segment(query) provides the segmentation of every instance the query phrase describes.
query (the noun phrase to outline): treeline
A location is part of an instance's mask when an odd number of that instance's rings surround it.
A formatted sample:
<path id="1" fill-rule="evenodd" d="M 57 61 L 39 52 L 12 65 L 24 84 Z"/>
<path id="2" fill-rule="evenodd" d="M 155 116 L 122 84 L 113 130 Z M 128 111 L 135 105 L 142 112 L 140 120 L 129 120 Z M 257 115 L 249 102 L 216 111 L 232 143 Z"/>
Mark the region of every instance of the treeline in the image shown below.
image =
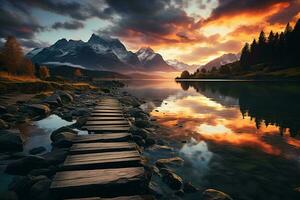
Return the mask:
<path id="1" fill-rule="evenodd" d="M 32 63 L 30 59 L 26 58 L 23 53 L 22 48 L 20 44 L 15 37 L 11 36 L 9 36 L 0 51 L 0 70 L 1 72 L 5 72 L 9 75 L 14 76 L 19 76 L 38 77 L 42 79 L 45 79 L 51 76 L 48 68 L 45 66 L 36 66 Z"/>
<path id="2" fill-rule="evenodd" d="M 279 33 L 274 33 L 272 30 L 267 37 L 263 31 L 260 32 L 258 39 L 254 39 L 252 44 L 246 43 L 242 49 L 241 54 L 240 60 L 236 62 L 224 65 L 218 68 L 214 67 L 209 71 L 203 68 L 197 69 L 195 73 L 191 74 L 187 71 L 182 72 L 180 77 L 185 79 L 190 78 L 228 78 L 236 76 L 242 76 L 250 73 L 265 72 L 270 72 L 283 69 L 299 67 L 300 69 L 300 60 L 299 56 L 300 40 L 300 18 L 295 25 L 294 28 L 288 23 L 284 31 Z"/>
<path id="3" fill-rule="evenodd" d="M 286 27 L 284 32 L 276 33 L 275 34 L 272 30 L 269 34 L 267 38 L 262 30 L 257 41 L 255 38 L 250 45 L 246 43 L 242 50 L 241 54 L 240 63 L 242 70 L 250 70 L 251 66 L 263 63 L 269 65 L 270 67 L 277 68 L 300 67 L 299 51 L 300 45 L 300 21 L 299 19 L 294 28 L 288 23 Z"/>

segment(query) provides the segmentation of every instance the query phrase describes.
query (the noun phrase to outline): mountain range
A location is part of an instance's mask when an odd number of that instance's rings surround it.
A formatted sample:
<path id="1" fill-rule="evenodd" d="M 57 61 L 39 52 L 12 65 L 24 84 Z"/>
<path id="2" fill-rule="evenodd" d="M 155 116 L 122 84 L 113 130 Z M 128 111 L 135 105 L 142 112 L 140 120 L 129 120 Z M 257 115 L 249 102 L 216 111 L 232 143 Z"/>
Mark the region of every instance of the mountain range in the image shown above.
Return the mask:
<path id="1" fill-rule="evenodd" d="M 179 61 L 175 59 L 171 60 L 168 60 L 166 61 L 168 65 L 172 66 L 175 69 L 179 71 L 183 71 L 186 70 L 190 72 L 194 72 L 199 66 L 200 65 L 189 65 L 183 62 Z"/>
<path id="2" fill-rule="evenodd" d="M 61 39 L 51 46 L 44 48 L 38 48 L 31 51 L 26 55 L 29 58 L 35 63 L 47 65 L 66 65 L 78 67 L 95 70 L 104 70 L 121 72 L 136 71 L 161 71 L 165 72 L 176 71 L 172 66 L 168 65 L 160 54 L 156 53 L 150 48 L 142 48 L 135 53 L 128 51 L 124 45 L 117 39 L 106 36 L 100 36 L 93 34 L 87 42 L 79 40 L 71 40 Z"/>
<path id="3" fill-rule="evenodd" d="M 220 67 L 223 65 L 227 64 L 232 63 L 239 60 L 240 58 L 240 54 L 226 53 L 228 54 L 223 54 L 222 56 L 218 57 L 217 58 L 212 60 L 204 65 L 200 66 L 199 69 L 201 69 L 205 68 L 206 70 L 210 70 L 214 67 L 218 69 Z"/>

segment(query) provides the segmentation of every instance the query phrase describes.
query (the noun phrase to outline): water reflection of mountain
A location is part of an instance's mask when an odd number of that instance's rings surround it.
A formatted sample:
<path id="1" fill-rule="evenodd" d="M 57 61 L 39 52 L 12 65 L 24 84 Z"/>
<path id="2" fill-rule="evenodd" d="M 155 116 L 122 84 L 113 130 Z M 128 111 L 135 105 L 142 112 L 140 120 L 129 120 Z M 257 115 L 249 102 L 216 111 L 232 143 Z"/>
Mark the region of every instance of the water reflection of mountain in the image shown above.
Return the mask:
<path id="1" fill-rule="evenodd" d="M 237 100 L 240 107 L 240 110 L 243 115 L 248 115 L 254 118 L 258 128 L 263 121 L 266 125 L 273 124 L 279 126 L 282 132 L 288 128 L 292 137 L 300 133 L 300 84 L 298 83 L 265 82 L 181 82 L 181 87 L 186 91 L 189 87 L 193 87 L 198 92 L 214 100 L 223 105 L 228 106 L 225 100 L 224 104 L 224 97 L 229 97 Z"/>

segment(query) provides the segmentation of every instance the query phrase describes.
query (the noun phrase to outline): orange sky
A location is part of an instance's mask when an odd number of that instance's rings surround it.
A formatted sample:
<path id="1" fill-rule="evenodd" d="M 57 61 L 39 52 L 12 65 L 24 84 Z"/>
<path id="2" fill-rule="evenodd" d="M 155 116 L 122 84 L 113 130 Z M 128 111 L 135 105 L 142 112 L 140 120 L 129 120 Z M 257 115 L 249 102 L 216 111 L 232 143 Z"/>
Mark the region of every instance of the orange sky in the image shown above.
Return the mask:
<path id="1" fill-rule="evenodd" d="M 196 22 L 195 17 L 193 22 L 174 24 L 172 25 L 173 30 L 171 33 L 167 34 L 156 35 L 156 39 L 152 41 L 149 37 L 145 40 L 142 33 L 132 30 L 127 30 L 127 34 L 123 38 L 127 46 L 134 51 L 140 48 L 140 44 L 151 46 L 156 51 L 163 55 L 164 59 L 176 59 L 191 64 L 204 64 L 213 59 L 225 53 L 238 53 L 246 42 L 250 42 L 256 37 L 258 37 L 259 31 L 264 30 L 267 36 L 272 29 L 274 32 L 283 31 L 288 21 L 286 21 L 282 18 L 280 18 L 280 14 L 284 15 L 284 12 L 288 12 L 292 9 L 295 14 L 291 18 L 291 24 L 293 25 L 300 15 L 300 0 L 294 1 L 272 1 L 273 3 L 267 3 L 261 7 L 256 9 L 246 9 L 240 12 L 229 12 L 222 15 L 210 15 L 206 18 L 201 18 Z M 278 16 L 279 20 L 275 21 L 270 21 L 271 18 L 274 18 Z"/>

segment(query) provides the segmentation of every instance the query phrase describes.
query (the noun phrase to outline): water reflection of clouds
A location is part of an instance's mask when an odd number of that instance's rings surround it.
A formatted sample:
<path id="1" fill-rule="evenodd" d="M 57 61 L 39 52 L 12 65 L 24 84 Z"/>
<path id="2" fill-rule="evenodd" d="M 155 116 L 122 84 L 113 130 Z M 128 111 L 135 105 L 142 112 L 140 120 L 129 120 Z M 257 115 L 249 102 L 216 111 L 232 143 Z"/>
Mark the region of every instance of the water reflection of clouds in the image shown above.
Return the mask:
<path id="1" fill-rule="evenodd" d="M 192 138 L 189 142 L 183 145 L 179 152 L 181 155 L 181 156 L 185 158 L 185 161 L 187 161 L 190 163 L 200 171 L 206 169 L 207 169 L 209 163 L 213 155 L 213 153 L 208 150 L 207 144 L 203 141 L 201 141 L 199 142 Z"/>
<path id="2" fill-rule="evenodd" d="M 170 134 L 173 138 L 184 139 L 189 135 L 194 136 L 197 134 L 196 138 L 202 140 L 212 141 L 216 143 L 226 143 L 241 147 L 252 147 L 273 155 L 278 155 L 284 153 L 283 147 L 287 145 L 292 145 L 296 147 L 300 146 L 299 141 L 291 139 L 285 140 L 281 140 L 281 145 L 272 141 L 266 141 L 264 137 L 267 135 L 271 135 L 280 139 L 279 128 L 274 125 L 267 126 L 261 123 L 259 127 L 253 118 L 242 115 L 238 106 L 226 106 L 217 102 L 198 93 L 182 92 L 182 91 L 170 96 L 164 100 L 161 106 L 157 107 L 158 112 L 154 111 L 150 114 L 156 118 L 159 123 L 172 129 L 172 133 Z"/>

